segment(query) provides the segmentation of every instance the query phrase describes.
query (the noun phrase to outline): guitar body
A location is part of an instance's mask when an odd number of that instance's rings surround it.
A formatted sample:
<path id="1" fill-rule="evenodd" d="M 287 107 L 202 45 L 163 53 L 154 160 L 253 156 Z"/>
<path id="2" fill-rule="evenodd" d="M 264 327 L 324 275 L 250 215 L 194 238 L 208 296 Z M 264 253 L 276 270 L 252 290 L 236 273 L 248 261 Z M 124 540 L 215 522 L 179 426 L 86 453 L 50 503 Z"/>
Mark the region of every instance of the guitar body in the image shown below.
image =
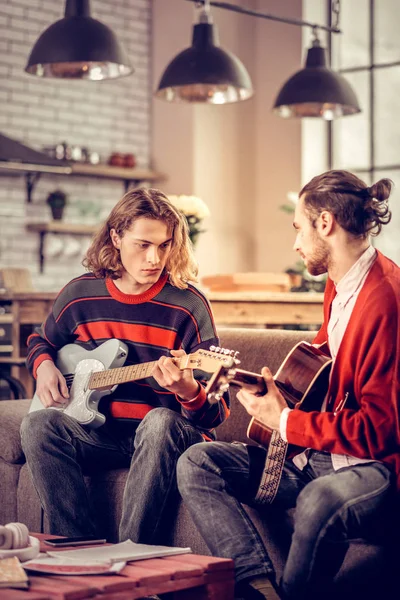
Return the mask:
<path id="1" fill-rule="evenodd" d="M 290 352 L 274 376 L 274 381 L 291 409 L 297 404 L 300 409 L 308 411 L 320 410 L 328 388 L 330 371 L 333 360 L 315 347 L 305 342 L 300 342 Z M 249 438 L 264 447 L 268 447 L 273 430 L 253 417 L 249 424 L 247 432 Z M 264 382 L 262 377 L 258 376 L 260 387 Z"/>
<path id="2" fill-rule="evenodd" d="M 274 377 L 275 382 L 290 408 L 297 407 L 308 411 L 320 409 L 328 389 L 330 369 L 333 361 L 319 349 L 306 342 L 299 342 L 290 352 L 278 370 Z M 288 445 L 281 437 L 279 431 L 272 429 L 253 417 L 249 424 L 247 432 L 249 438 L 266 449 L 266 458 L 258 489 L 254 499 L 256 503 L 269 504 L 274 500 L 280 482 Z M 221 365 L 210 380 L 206 388 L 206 392 L 209 402 L 216 402 L 231 385 L 246 389 L 256 395 L 263 396 L 267 394 L 268 390 L 263 377 L 259 374 Z M 264 400 L 268 402 L 268 397 Z"/>
<path id="3" fill-rule="evenodd" d="M 70 391 L 70 399 L 68 405 L 64 408 L 49 407 L 55 410 L 60 410 L 76 419 L 81 424 L 96 428 L 104 424 L 105 416 L 98 411 L 98 405 L 103 396 L 110 394 L 116 389 L 116 385 L 101 389 L 88 389 L 89 376 L 93 373 L 123 366 L 129 353 L 126 344 L 117 339 L 111 339 L 91 351 L 86 350 L 77 344 L 69 344 L 63 347 L 58 353 L 56 365 L 67 380 L 73 379 Z M 41 402 L 36 393 L 30 406 L 29 413 L 47 408 Z"/>

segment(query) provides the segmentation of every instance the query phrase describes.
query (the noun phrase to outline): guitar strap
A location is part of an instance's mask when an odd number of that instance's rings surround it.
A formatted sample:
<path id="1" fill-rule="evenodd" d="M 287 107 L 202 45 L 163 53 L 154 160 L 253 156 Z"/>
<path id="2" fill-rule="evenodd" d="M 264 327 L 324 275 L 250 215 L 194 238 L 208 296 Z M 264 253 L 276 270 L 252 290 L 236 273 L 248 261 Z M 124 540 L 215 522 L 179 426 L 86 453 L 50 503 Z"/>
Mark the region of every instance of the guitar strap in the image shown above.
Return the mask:
<path id="1" fill-rule="evenodd" d="M 258 488 L 255 497 L 255 502 L 262 504 L 271 504 L 275 498 L 280 482 L 288 445 L 280 435 L 278 431 L 274 430 L 271 435 L 271 437 L 266 454 L 265 462 Z"/>

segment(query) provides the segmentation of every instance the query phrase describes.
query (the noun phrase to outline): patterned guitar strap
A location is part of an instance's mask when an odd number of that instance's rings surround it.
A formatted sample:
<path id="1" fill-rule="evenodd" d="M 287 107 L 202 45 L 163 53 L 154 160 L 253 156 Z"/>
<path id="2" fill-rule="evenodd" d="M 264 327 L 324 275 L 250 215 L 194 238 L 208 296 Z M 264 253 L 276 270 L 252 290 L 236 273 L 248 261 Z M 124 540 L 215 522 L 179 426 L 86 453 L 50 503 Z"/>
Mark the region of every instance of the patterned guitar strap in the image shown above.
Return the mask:
<path id="1" fill-rule="evenodd" d="M 271 504 L 275 498 L 280 482 L 288 445 L 283 439 L 278 431 L 274 430 L 271 435 L 271 438 L 268 447 L 265 462 L 260 481 L 255 497 L 255 502 L 262 504 Z"/>

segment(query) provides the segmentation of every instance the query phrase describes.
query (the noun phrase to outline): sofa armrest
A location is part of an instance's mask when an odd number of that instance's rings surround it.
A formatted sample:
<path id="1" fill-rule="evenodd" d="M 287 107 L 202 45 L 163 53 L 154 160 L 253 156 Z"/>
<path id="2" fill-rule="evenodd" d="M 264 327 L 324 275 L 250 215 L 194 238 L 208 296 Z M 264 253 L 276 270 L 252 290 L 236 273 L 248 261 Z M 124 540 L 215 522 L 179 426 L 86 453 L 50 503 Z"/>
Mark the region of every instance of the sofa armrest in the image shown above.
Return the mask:
<path id="1" fill-rule="evenodd" d="M 20 432 L 20 426 L 24 416 L 27 414 L 31 402 L 30 398 L 25 400 L 10 400 L 0 401 L 0 456 L 6 463 L 20 463 L 24 462 L 24 457 L 21 445 Z"/>

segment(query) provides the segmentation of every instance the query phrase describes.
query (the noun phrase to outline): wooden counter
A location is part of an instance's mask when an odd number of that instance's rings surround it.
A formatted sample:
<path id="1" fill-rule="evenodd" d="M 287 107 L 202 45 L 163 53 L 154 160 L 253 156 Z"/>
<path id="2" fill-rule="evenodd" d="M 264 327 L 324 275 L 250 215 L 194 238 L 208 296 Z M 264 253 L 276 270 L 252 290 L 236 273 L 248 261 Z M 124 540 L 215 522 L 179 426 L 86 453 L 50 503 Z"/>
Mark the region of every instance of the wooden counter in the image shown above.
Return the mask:
<path id="1" fill-rule="evenodd" d="M 257 326 L 261 327 L 291 325 L 321 325 L 323 317 L 323 294 L 307 292 L 266 292 L 259 291 L 249 292 L 213 292 L 204 290 L 210 301 L 217 325 Z"/>

